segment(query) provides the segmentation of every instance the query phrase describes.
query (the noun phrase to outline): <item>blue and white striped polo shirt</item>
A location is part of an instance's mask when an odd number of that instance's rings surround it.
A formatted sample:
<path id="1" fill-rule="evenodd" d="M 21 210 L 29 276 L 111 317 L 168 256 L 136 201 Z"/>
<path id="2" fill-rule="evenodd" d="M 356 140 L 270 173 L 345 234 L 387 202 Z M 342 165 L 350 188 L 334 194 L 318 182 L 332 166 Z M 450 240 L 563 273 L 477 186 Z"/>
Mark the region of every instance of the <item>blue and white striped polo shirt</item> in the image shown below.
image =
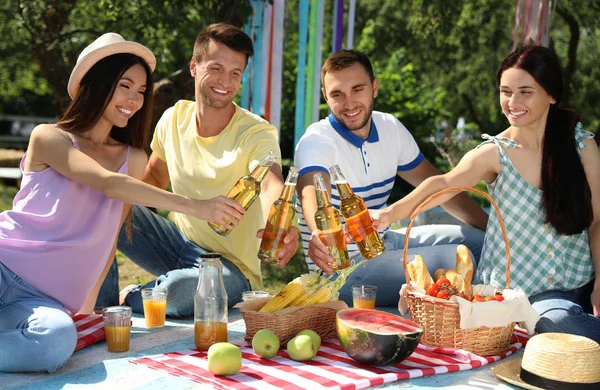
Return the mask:
<path id="1" fill-rule="evenodd" d="M 424 158 L 416 142 L 405 126 L 392 115 L 375 111 L 372 114 L 371 130 L 367 139 L 363 139 L 347 129 L 331 115 L 324 119 L 309 126 L 296 147 L 295 165 L 300 171 L 299 175 L 318 170 L 329 173 L 328 168 L 335 164 L 339 165 L 343 174 L 355 193 L 365 200 L 368 209 L 377 209 L 385 207 L 398 171 L 406 171 L 417 167 Z M 308 245 L 310 238 L 310 232 L 306 223 L 299 200 L 296 200 L 296 210 L 305 253 L 310 270 L 317 268 L 308 257 Z M 332 204 L 339 210 L 340 200 L 339 195 L 334 183 L 332 183 Z M 355 244 L 349 244 L 348 251 L 351 256 L 359 252 Z"/>

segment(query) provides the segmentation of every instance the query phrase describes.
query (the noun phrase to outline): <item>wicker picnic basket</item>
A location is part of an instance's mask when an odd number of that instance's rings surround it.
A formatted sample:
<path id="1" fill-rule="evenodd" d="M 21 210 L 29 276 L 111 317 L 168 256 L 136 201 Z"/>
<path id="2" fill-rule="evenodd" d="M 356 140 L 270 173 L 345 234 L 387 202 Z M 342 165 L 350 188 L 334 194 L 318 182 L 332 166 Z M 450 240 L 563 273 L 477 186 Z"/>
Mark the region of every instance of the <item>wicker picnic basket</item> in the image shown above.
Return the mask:
<path id="1" fill-rule="evenodd" d="M 468 329 L 460 329 L 460 315 L 458 304 L 454 302 L 426 295 L 415 291 L 410 285 L 410 277 L 407 266 L 407 258 L 409 234 L 413 221 L 426 205 L 436 198 L 450 192 L 470 191 L 481 195 L 487 198 L 496 211 L 505 243 L 507 260 L 506 277 L 506 289 L 510 289 L 510 248 L 504 224 L 497 205 L 487 193 L 468 187 L 449 187 L 432 195 L 423 202 L 413 211 L 406 230 L 403 254 L 403 265 L 406 277 L 407 288 L 403 290 L 408 303 L 408 309 L 412 320 L 422 326 L 424 330 L 420 342 L 431 347 L 463 349 L 482 356 L 498 355 L 507 351 L 509 347 L 515 323 L 502 327 L 479 327 Z"/>
<path id="2" fill-rule="evenodd" d="M 255 333 L 262 329 L 269 329 L 277 335 L 280 341 L 281 345 L 285 345 L 289 340 L 296 336 L 298 332 L 307 329 L 311 329 L 320 335 L 321 339 L 331 339 L 337 337 L 336 324 L 335 326 L 337 309 L 329 307 L 315 306 L 303 306 L 286 309 L 284 313 L 262 313 L 257 311 L 241 309 L 241 313 L 246 325 L 246 331 L 245 340 L 251 342 Z"/>

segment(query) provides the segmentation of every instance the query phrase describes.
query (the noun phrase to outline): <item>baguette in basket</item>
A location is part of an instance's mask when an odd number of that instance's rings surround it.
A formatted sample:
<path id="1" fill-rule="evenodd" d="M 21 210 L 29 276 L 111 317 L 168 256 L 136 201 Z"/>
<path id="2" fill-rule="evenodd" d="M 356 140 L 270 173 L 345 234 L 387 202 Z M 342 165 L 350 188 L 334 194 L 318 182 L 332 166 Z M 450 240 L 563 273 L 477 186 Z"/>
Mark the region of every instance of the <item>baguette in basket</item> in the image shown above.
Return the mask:
<path id="1" fill-rule="evenodd" d="M 515 322 L 530 320 L 526 317 L 534 312 L 523 293 L 523 298 L 508 299 L 511 293 L 520 294 L 510 290 L 510 246 L 500 211 L 494 200 L 485 192 L 470 188 L 460 187 L 449 187 L 430 196 L 413 211 L 406 229 L 403 253 L 403 262 L 407 283 L 401 287 L 399 309 L 403 313 L 408 309 L 412 320 L 422 326 L 424 330 L 420 343 L 432 347 L 453 348 L 464 349 L 482 356 L 496 355 L 505 352 L 509 347 Z M 472 303 L 454 295 L 449 301 L 430 296 L 415 283 L 411 282 L 411 275 L 408 269 L 407 259 L 408 253 L 408 241 L 412 224 L 416 216 L 433 200 L 447 193 L 469 191 L 477 193 L 487 198 L 495 209 L 504 239 L 507 259 L 505 301 L 499 302 Z M 472 275 L 472 271 L 466 262 L 466 253 L 462 248 L 457 255 L 457 274 L 463 278 L 463 288 L 469 288 L 469 284 L 464 284 Z M 479 292 L 479 288 L 491 288 L 492 294 L 496 291 L 492 286 L 473 286 L 474 293 Z M 477 311 L 480 308 L 487 309 L 485 314 Z M 462 276 L 463 271 L 466 278 Z"/>

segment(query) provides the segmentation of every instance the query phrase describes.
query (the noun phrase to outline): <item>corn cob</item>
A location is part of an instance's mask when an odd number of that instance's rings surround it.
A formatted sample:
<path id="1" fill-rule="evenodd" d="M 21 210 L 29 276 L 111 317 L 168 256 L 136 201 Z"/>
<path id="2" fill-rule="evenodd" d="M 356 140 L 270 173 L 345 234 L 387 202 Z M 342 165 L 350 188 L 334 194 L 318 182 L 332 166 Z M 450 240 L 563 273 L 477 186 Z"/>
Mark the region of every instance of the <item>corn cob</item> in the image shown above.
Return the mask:
<path id="1" fill-rule="evenodd" d="M 259 311 L 268 313 L 280 310 L 287 307 L 303 293 L 303 289 L 302 285 L 300 281 L 300 277 L 297 277 L 287 285 L 276 295 L 265 304 Z"/>
<path id="2" fill-rule="evenodd" d="M 330 286 L 322 286 L 316 291 L 309 295 L 305 295 L 304 300 L 297 302 L 296 306 L 305 306 L 323 303 L 328 302 L 332 299 L 332 292 Z"/>
<path id="3" fill-rule="evenodd" d="M 334 280 L 327 279 L 323 277 L 323 281 L 314 285 L 311 293 L 305 296 L 301 296 L 298 300 L 294 301 L 294 306 L 305 306 L 323 303 L 335 300 L 337 300 L 339 296 L 339 290 L 344 285 L 348 275 L 364 262 L 364 259 L 363 261 L 353 264 L 345 269 L 336 272 L 339 276 Z"/>

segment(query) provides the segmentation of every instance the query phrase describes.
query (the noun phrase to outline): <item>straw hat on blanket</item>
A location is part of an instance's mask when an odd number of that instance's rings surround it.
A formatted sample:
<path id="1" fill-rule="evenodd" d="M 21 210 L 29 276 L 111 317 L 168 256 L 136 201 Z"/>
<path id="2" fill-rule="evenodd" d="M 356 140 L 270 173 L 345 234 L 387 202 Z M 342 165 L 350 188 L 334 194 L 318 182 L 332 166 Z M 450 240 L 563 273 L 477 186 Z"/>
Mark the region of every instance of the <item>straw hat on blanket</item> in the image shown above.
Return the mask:
<path id="1" fill-rule="evenodd" d="M 516 359 L 500 364 L 493 369 L 495 375 L 499 378 L 514 385 L 527 389 L 600 389 L 600 345 L 591 339 L 582 336 L 560 333 L 543 333 L 532 337 L 526 345 L 522 359 Z"/>
<path id="2" fill-rule="evenodd" d="M 74 98 L 80 85 L 81 80 L 90 69 L 100 60 L 111 55 L 125 53 L 133 54 L 143 59 L 148 65 L 153 72 L 157 63 L 154 54 L 146 47 L 138 43 L 131 41 L 126 41 L 120 34 L 110 32 L 102 35 L 84 49 L 79 56 L 76 64 L 70 76 L 67 89 L 70 97 Z"/>

